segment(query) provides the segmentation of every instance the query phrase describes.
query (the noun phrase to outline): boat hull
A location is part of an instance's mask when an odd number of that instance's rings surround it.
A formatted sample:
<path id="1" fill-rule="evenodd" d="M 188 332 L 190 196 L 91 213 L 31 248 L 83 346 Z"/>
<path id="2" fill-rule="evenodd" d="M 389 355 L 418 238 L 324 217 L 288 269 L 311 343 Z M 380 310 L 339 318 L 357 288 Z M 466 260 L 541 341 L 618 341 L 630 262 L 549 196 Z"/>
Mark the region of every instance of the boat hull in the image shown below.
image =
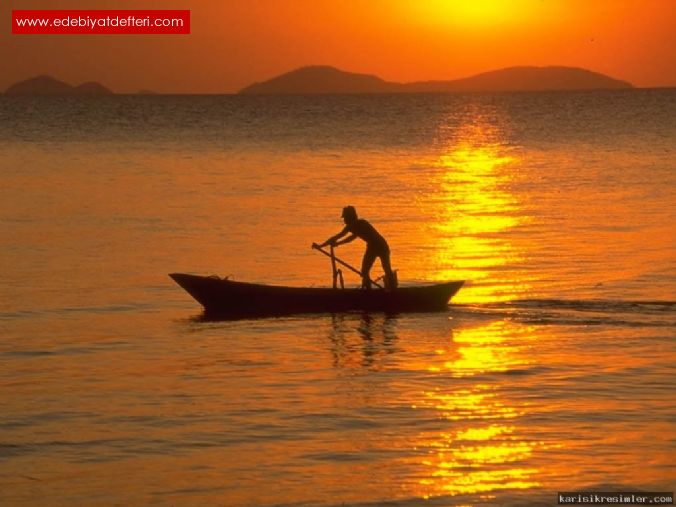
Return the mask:
<path id="1" fill-rule="evenodd" d="M 276 286 L 240 282 L 212 277 L 176 273 L 168 275 L 203 306 L 207 315 L 230 317 L 257 315 L 281 315 L 299 313 L 331 313 L 353 311 L 386 312 L 391 313 L 436 311 L 445 310 L 451 297 L 460 289 L 464 282 L 458 281 L 422 286 L 400 287 L 391 291 L 380 290 L 315 288 Z"/>

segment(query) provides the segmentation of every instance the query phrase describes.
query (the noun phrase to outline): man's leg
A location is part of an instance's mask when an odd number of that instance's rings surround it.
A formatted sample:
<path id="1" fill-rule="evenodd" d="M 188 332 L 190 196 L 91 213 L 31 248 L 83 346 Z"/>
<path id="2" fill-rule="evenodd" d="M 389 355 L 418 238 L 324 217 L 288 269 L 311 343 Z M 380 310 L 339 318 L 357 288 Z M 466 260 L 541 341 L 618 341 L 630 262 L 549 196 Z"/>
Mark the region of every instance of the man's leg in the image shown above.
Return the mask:
<path id="1" fill-rule="evenodd" d="M 370 275 L 370 271 L 377 256 L 371 250 L 367 248 L 363 258 L 361 271 L 362 275 L 362 287 L 367 289 L 371 289 Z"/>
<path id="2" fill-rule="evenodd" d="M 385 286 L 391 288 L 396 288 L 396 283 L 393 272 L 391 267 L 390 252 L 388 251 L 380 255 L 381 264 L 385 275 L 385 279 L 388 281 Z"/>

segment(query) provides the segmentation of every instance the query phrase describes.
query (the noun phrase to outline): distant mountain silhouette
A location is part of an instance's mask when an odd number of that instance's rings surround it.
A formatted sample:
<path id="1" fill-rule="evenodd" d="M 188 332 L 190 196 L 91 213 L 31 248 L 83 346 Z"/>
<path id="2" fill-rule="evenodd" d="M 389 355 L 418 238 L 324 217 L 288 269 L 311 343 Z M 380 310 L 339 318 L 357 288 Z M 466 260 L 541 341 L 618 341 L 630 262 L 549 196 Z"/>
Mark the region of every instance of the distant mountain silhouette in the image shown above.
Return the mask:
<path id="1" fill-rule="evenodd" d="M 69 84 L 47 75 L 42 75 L 36 77 L 27 79 L 14 84 L 7 88 L 4 95 L 15 96 L 30 96 L 34 95 L 43 96 L 65 95 L 88 96 L 111 95 L 112 91 L 99 83 L 95 82 L 88 82 L 75 86 Z"/>
<path id="2" fill-rule="evenodd" d="M 532 91 L 577 90 L 631 88 L 632 84 L 595 72 L 580 68 L 557 66 L 547 67 L 513 67 L 482 73 L 471 77 L 450 81 L 434 81 L 410 83 L 406 86 L 413 90 L 421 92 L 501 91 Z"/>
<path id="3" fill-rule="evenodd" d="M 347 72 L 328 66 L 307 66 L 281 75 L 264 82 L 253 84 L 241 90 L 239 94 L 330 94 L 377 93 L 400 92 L 401 84 L 389 83 L 375 76 L 370 75 Z"/>
<path id="4" fill-rule="evenodd" d="M 112 91 L 101 84 L 97 82 L 87 82 L 79 85 L 75 87 L 75 94 L 80 95 L 109 95 L 114 93 Z"/>
<path id="5" fill-rule="evenodd" d="M 445 81 L 430 81 L 407 83 L 394 83 L 385 81 L 375 76 L 347 72 L 328 66 L 309 66 L 292 71 L 263 82 L 253 84 L 241 90 L 239 94 L 309 94 L 374 93 L 427 93 L 488 91 L 492 92 L 511 91 L 585 90 L 631 88 L 631 84 L 599 73 L 579 68 L 555 66 L 547 67 L 512 67 L 479 74 L 468 78 Z"/>

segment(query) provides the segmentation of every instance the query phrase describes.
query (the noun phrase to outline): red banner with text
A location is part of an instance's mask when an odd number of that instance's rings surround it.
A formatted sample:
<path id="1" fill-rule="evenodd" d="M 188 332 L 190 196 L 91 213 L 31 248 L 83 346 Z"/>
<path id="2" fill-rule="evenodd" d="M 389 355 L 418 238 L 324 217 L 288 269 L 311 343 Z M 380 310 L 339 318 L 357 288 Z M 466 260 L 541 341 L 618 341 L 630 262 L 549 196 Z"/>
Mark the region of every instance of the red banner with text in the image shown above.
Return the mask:
<path id="1" fill-rule="evenodd" d="M 12 10 L 12 34 L 190 34 L 190 10 Z"/>

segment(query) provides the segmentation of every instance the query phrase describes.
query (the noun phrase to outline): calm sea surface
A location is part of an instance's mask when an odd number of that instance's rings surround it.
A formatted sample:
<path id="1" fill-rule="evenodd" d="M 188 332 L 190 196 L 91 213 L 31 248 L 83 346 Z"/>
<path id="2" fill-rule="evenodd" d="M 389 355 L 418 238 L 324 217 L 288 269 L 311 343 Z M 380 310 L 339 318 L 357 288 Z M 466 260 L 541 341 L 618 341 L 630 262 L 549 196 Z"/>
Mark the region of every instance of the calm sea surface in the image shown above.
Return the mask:
<path id="1" fill-rule="evenodd" d="M 325 97 L 136 96 L 89 99 L 0 98 L 0 504 L 10 506 L 289 506 L 390 505 L 399 506 L 556 504 L 556 491 L 588 489 L 674 491 L 676 474 L 676 90 L 637 90 L 616 92 Z M 200 319 L 200 306 L 166 276 L 171 272 L 217 274 L 238 280 L 304 286 L 329 285 L 329 263 L 309 246 L 341 230 L 340 208 L 351 203 L 387 237 L 401 284 L 460 279 L 469 281 L 445 312 L 426 314 L 328 314 L 217 322 Z M 356 242 L 339 248 L 340 257 L 358 266 L 364 246 Z"/>

